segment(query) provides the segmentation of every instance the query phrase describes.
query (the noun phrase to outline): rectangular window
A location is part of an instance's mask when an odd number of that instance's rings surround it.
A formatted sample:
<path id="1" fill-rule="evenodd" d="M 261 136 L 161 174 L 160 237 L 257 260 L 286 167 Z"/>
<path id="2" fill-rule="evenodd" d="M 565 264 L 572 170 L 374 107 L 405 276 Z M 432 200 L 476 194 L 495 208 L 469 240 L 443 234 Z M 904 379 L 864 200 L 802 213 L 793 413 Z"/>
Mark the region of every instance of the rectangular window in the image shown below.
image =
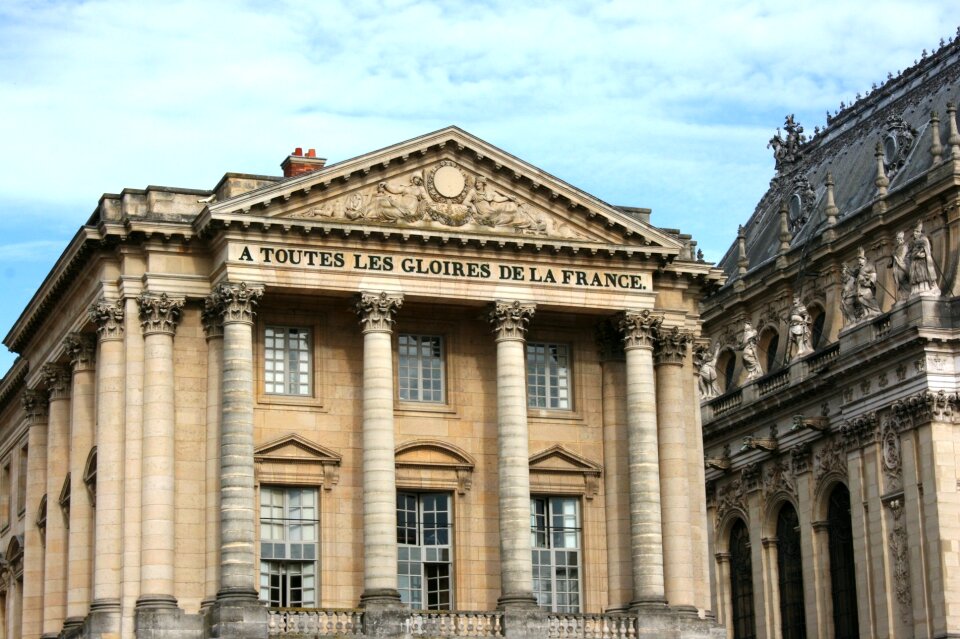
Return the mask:
<path id="1" fill-rule="evenodd" d="M 402 401 L 444 403 L 444 376 L 443 343 L 441 336 L 401 334 L 398 337 L 398 383 L 399 397 Z"/>
<path id="2" fill-rule="evenodd" d="M 402 602 L 413 609 L 452 610 L 451 529 L 450 495 L 443 493 L 397 493 L 398 586 Z"/>
<path id="3" fill-rule="evenodd" d="M 313 488 L 270 486 L 262 486 L 260 492 L 260 599 L 274 607 L 312 607 L 317 605 L 318 585 L 317 581 L 318 539 L 319 527 L 317 490 Z"/>
<path id="4" fill-rule="evenodd" d="M 24 445 L 21 450 L 20 454 L 18 474 L 18 486 L 17 488 L 18 498 L 17 502 L 18 506 L 18 515 L 23 514 L 26 509 L 26 496 L 28 468 L 28 446 Z"/>
<path id="5" fill-rule="evenodd" d="M 267 326 L 265 331 L 264 366 L 265 393 L 272 394 L 306 396 L 311 395 L 312 352 L 310 330 L 306 328 L 296 327 Z"/>
<path id="6" fill-rule="evenodd" d="M 531 343 L 527 344 L 526 354 L 528 406 L 533 408 L 554 409 L 570 409 L 570 390 L 569 386 L 570 370 L 569 346 L 565 344 L 545 343 Z"/>
<path id="7" fill-rule="evenodd" d="M 580 547 L 581 531 L 578 499 L 569 497 L 532 497 L 531 502 L 531 537 L 534 593 L 541 608 L 556 612 L 579 613 L 581 609 Z"/>
<path id="8" fill-rule="evenodd" d="M 0 472 L 0 513 L 3 519 L 0 523 L 0 528 L 5 528 L 11 523 L 12 503 L 11 468 L 10 463 L 6 463 Z"/>

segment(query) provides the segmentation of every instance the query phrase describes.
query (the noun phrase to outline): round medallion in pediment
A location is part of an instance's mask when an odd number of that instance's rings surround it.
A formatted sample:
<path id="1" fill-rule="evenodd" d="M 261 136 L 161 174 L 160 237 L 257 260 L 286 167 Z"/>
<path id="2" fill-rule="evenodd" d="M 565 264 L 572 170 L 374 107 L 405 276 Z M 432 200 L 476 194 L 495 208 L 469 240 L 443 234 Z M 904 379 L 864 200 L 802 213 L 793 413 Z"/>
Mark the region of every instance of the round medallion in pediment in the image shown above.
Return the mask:
<path id="1" fill-rule="evenodd" d="M 466 184 L 466 176 L 455 162 L 448 160 L 443 160 L 428 173 L 427 188 L 431 196 L 437 201 L 452 203 L 462 203 L 464 196 L 464 191 Z"/>

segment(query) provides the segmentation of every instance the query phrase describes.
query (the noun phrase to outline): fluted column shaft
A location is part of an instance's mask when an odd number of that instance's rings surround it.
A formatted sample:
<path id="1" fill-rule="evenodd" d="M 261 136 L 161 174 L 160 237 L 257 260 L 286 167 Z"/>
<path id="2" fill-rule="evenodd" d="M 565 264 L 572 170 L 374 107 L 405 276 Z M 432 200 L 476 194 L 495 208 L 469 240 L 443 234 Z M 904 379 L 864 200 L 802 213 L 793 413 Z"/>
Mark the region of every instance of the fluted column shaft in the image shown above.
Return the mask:
<path id="1" fill-rule="evenodd" d="M 624 335 L 624 348 L 626 356 L 628 469 L 630 488 L 630 519 L 633 592 L 632 608 L 664 604 L 663 541 L 662 533 L 657 421 L 657 403 L 653 365 L 653 341 L 663 319 L 647 311 L 624 313 L 618 324 Z"/>
<path id="2" fill-rule="evenodd" d="M 44 547 L 40 539 L 40 532 L 36 525 L 37 510 L 46 488 L 46 477 L 48 430 L 48 408 L 47 391 L 26 390 L 22 396 L 22 402 L 28 422 L 27 467 L 25 506 L 23 577 L 22 639 L 38 639 L 41 633 L 43 617 Z"/>
<path id="3" fill-rule="evenodd" d="M 495 328 L 496 350 L 498 448 L 500 558 L 501 568 L 501 595 L 498 601 L 499 608 L 530 607 L 537 605 L 533 593 L 530 530 L 529 442 L 527 416 L 525 345 L 526 328 L 535 311 L 535 305 L 516 302 L 497 302 L 489 317 Z"/>
<path id="4" fill-rule="evenodd" d="M 226 283 L 218 286 L 210 298 L 220 315 L 223 328 L 222 406 L 220 448 L 220 583 L 217 599 L 223 602 L 257 601 L 258 596 L 255 574 L 255 517 L 253 416 L 254 412 L 253 364 L 253 320 L 255 308 L 263 294 L 262 288 Z"/>
<path id="5" fill-rule="evenodd" d="M 171 299 L 164 294 L 143 293 L 138 300 L 144 340 L 144 378 L 141 501 L 142 544 L 141 549 L 140 593 L 137 601 L 137 608 L 176 608 L 174 574 L 175 556 L 175 408 L 173 339 L 184 301 Z"/>
<path id="6" fill-rule="evenodd" d="M 91 611 L 101 611 L 105 617 L 98 622 L 98 629 L 109 632 L 120 632 L 120 611 L 122 550 L 125 408 L 124 308 L 122 300 L 112 303 L 101 299 L 90 308 L 89 315 L 97 326 L 98 339 L 97 370 L 97 419 L 96 430 L 97 464 L 94 571 L 94 587 Z"/>
<path id="7" fill-rule="evenodd" d="M 95 408 L 95 380 L 94 361 L 96 346 L 95 337 L 85 334 L 71 334 L 67 339 L 66 343 L 73 367 L 70 436 L 70 495 L 67 588 L 67 617 L 63 625 L 68 628 L 78 626 L 87 615 L 90 602 L 92 532 L 92 503 L 83 480 L 85 464 L 93 443 Z"/>
<path id="8" fill-rule="evenodd" d="M 402 306 L 402 296 L 396 295 L 362 293 L 355 307 L 361 319 L 363 338 L 362 443 L 363 523 L 364 555 L 364 590 L 360 599 L 364 606 L 392 605 L 400 601 L 397 586 L 396 499 L 393 405 L 392 328 L 394 314 Z"/>
<path id="9" fill-rule="evenodd" d="M 207 348 L 206 472 L 205 570 L 204 605 L 208 604 L 214 600 L 218 590 L 220 559 L 220 492 L 219 488 L 220 464 L 220 444 L 221 407 L 223 378 L 223 327 L 215 300 L 208 296 L 203 313 L 203 325 L 206 336 Z"/>
<path id="10" fill-rule="evenodd" d="M 66 591 L 67 530 L 58 502 L 69 464 L 70 418 L 70 394 L 71 376 L 67 366 L 47 364 L 42 371 L 49 393 L 49 404 L 46 483 L 47 505 L 43 590 L 43 610 L 42 635 L 51 637 L 59 634 L 65 619 Z"/>
<path id="11" fill-rule="evenodd" d="M 691 538 L 691 506 L 687 459 L 689 454 L 685 411 L 690 410 L 684 390 L 689 381 L 682 368 L 691 335 L 676 328 L 660 331 L 655 343 L 657 410 L 663 543 L 663 561 L 665 568 L 665 596 L 671 607 L 695 613 L 693 566 L 693 550 Z"/>

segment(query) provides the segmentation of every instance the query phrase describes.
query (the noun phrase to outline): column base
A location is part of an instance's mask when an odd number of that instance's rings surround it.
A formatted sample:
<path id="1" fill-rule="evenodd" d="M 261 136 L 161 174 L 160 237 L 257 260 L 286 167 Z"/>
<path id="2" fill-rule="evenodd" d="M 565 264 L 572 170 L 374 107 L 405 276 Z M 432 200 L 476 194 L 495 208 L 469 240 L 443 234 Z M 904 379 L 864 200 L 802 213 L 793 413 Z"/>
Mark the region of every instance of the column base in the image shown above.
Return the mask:
<path id="1" fill-rule="evenodd" d="M 221 599 L 218 593 L 218 599 L 210 607 L 203 611 L 204 627 L 204 637 L 211 639 L 265 639 L 268 635 L 268 611 L 265 605 L 257 599 L 241 598 L 231 598 Z"/>
<path id="2" fill-rule="evenodd" d="M 97 599 L 91 603 L 90 612 L 86 621 L 86 635 L 97 637 L 107 634 L 119 635 L 121 628 L 121 599 Z"/>
<path id="3" fill-rule="evenodd" d="M 535 597 L 531 592 L 529 593 L 505 594 L 500 596 L 497 601 L 497 610 L 540 610 Z"/>
<path id="4" fill-rule="evenodd" d="M 691 605 L 671 605 L 667 608 L 672 612 L 680 616 L 687 617 L 699 618 L 699 609 Z"/>
<path id="5" fill-rule="evenodd" d="M 59 637 L 59 633 L 46 633 L 42 634 L 40 639 L 56 639 Z"/>
<path id="6" fill-rule="evenodd" d="M 721 639 L 726 637 L 725 627 L 717 625 L 715 621 L 679 613 L 669 608 L 663 608 L 659 611 L 647 610 L 637 615 L 637 639 L 662 639 L 666 637 L 673 639 Z"/>
<path id="7" fill-rule="evenodd" d="M 177 600 L 173 595 L 161 594 L 145 594 L 139 596 L 136 601 L 136 610 L 178 610 Z"/>
<path id="8" fill-rule="evenodd" d="M 71 639 L 79 636 L 82 632 L 84 621 L 84 617 L 69 617 L 64 621 L 62 629 L 58 636 L 62 639 Z"/>
<path id="9" fill-rule="evenodd" d="M 217 592 L 216 599 L 217 602 L 225 605 L 229 603 L 239 605 L 249 602 L 262 606 L 259 600 L 259 594 L 257 590 L 245 587 L 235 588 L 226 587 Z"/>
<path id="10" fill-rule="evenodd" d="M 403 607 L 399 593 L 396 589 L 388 588 L 379 588 L 375 589 L 367 589 L 361 595 L 359 603 L 359 607 L 369 610 L 374 609 L 398 609 Z"/>
<path id="11" fill-rule="evenodd" d="M 201 600 L 200 608 L 200 612 L 202 613 L 211 607 L 215 604 L 217 600 L 216 596 L 210 596 L 212 597 L 207 597 Z"/>
<path id="12" fill-rule="evenodd" d="M 668 611 L 666 598 L 645 598 L 643 599 L 637 599 L 630 602 L 629 608 L 630 612 L 651 611 L 655 612 L 660 611 Z"/>
<path id="13" fill-rule="evenodd" d="M 618 615 L 628 613 L 630 609 L 628 605 L 618 605 L 609 607 L 604 610 L 604 614 L 609 614 Z"/>

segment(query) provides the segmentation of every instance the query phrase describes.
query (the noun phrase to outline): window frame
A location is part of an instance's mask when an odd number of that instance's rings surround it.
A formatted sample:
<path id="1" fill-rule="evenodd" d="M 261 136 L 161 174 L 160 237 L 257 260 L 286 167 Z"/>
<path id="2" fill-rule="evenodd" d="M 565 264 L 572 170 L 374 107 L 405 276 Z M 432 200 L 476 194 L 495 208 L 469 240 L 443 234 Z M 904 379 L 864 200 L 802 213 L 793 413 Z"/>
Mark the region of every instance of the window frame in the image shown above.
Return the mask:
<path id="1" fill-rule="evenodd" d="M 454 549 L 455 520 L 454 495 L 447 491 L 412 491 L 398 488 L 396 493 L 397 573 L 397 584 L 403 604 L 414 610 L 451 611 L 456 609 L 456 573 Z M 440 601 L 435 605 L 430 604 L 430 581 L 446 579 L 446 589 L 438 589 L 437 593 L 446 592 L 446 601 Z M 446 510 L 425 511 L 426 498 L 442 497 L 446 498 Z M 425 526 L 426 521 L 425 512 L 446 513 L 446 525 Z M 401 530 L 408 536 L 411 530 L 409 516 L 401 520 L 401 513 L 414 513 L 413 530 L 415 543 L 401 542 Z M 420 607 L 415 608 L 410 596 L 416 589 L 410 585 L 414 578 L 420 578 Z M 426 544 L 427 530 L 432 530 L 436 540 L 445 531 L 446 543 Z M 446 576 L 430 576 L 429 567 L 447 566 Z M 414 512 L 407 508 L 401 510 L 401 499 L 409 506 L 410 500 L 414 502 Z M 414 564 L 419 564 L 419 574 L 414 573 Z M 444 548 L 448 559 L 442 561 Z M 435 560 L 429 561 L 431 554 Z"/>
<path id="2" fill-rule="evenodd" d="M 447 406 L 449 394 L 448 383 L 449 376 L 447 371 L 448 363 L 447 337 L 441 333 L 425 331 L 397 331 L 395 340 L 396 346 L 396 397 L 399 404 L 403 404 L 413 407 L 422 407 L 426 408 Z M 403 375 L 404 363 L 401 349 L 405 347 L 402 343 L 405 338 L 417 338 L 417 353 L 414 357 L 417 369 L 418 389 L 422 396 L 423 391 L 424 371 L 423 358 L 419 352 L 421 346 L 420 339 L 439 339 L 439 367 L 440 399 L 418 399 L 404 398 L 402 392 L 402 381 L 412 377 Z"/>
<path id="3" fill-rule="evenodd" d="M 571 341 L 548 339 L 531 339 L 526 341 L 524 349 L 526 402 L 528 411 L 555 413 L 570 415 L 576 412 L 577 403 L 575 399 L 576 386 L 575 381 L 575 369 L 574 362 L 576 349 Z M 551 374 L 546 353 L 547 349 L 562 348 L 566 349 L 565 392 L 566 406 L 549 406 L 553 387 L 550 383 Z M 531 371 L 531 350 L 542 346 L 544 350 L 544 361 L 546 365 L 542 375 L 545 379 L 545 383 L 542 387 L 545 391 L 544 400 L 547 405 L 542 406 L 531 403 L 534 396 L 531 390 L 531 377 L 541 375 L 540 371 Z"/>
<path id="4" fill-rule="evenodd" d="M 314 396 L 313 362 L 314 356 L 312 345 L 313 339 L 313 331 L 310 327 L 283 325 L 268 323 L 263 328 L 264 349 L 263 358 L 263 391 L 265 395 L 303 398 Z M 306 352 L 306 384 L 299 377 L 305 373 L 299 370 L 293 372 L 293 364 L 303 364 L 298 356 L 295 363 L 291 356 L 295 351 L 298 355 Z M 281 348 L 268 344 L 268 340 L 276 340 L 282 335 L 283 344 Z M 270 370 L 271 365 L 279 362 L 286 367 L 283 371 Z M 270 374 L 283 376 L 281 382 L 267 380 Z M 289 389 L 295 386 L 299 389 L 306 386 L 306 392 L 293 392 Z M 269 390 L 270 385 L 283 387 L 284 391 Z M 280 357 L 269 357 L 270 353 L 280 353 Z M 305 348 L 299 347 L 302 342 Z M 301 339 L 293 339 L 295 335 Z"/>
<path id="5" fill-rule="evenodd" d="M 265 483 L 258 486 L 257 557 L 259 563 L 258 574 L 258 599 L 270 608 L 318 608 L 321 601 L 321 541 L 322 532 L 320 491 L 317 486 L 310 485 Z M 291 605 L 293 585 L 290 580 L 277 586 L 282 589 L 278 605 L 274 605 L 270 592 L 267 599 L 263 598 L 264 588 L 273 589 L 273 584 L 264 584 L 264 578 L 268 580 L 275 575 L 282 581 L 284 577 L 298 575 L 291 569 L 311 566 L 313 571 L 313 602 L 300 600 L 299 605 Z M 278 507 L 282 510 L 281 524 L 272 523 L 271 526 L 282 526 L 282 539 L 265 538 L 265 522 L 276 522 L 276 517 L 264 518 L 264 508 L 279 508 L 272 504 L 264 504 L 264 495 L 269 492 L 282 494 L 282 504 Z M 290 510 L 298 506 L 291 506 L 291 495 L 298 490 L 300 495 L 311 494 L 313 498 L 312 506 L 299 506 L 313 509 L 316 518 L 289 518 Z M 295 520 L 302 522 L 312 522 L 314 540 L 292 539 L 289 530 L 290 522 Z M 270 556 L 264 557 L 265 544 L 272 544 Z M 283 546 L 283 557 L 275 557 L 278 544 Z M 302 557 L 310 546 L 313 546 L 312 557 Z M 303 586 L 302 569 L 300 587 L 302 597 Z M 298 549 L 301 557 L 292 557 Z"/>
<path id="6" fill-rule="evenodd" d="M 309 314 L 304 312 L 281 309 L 263 311 L 257 316 L 255 340 L 255 376 L 256 400 L 259 405 L 272 405 L 311 406 L 317 408 L 324 408 L 323 399 L 326 394 L 324 371 L 324 360 L 331 357 L 321 339 L 326 331 L 326 322 L 320 311 Z M 266 332 L 268 327 L 280 327 L 305 329 L 309 332 L 310 382 L 310 394 L 304 395 L 270 393 L 266 391 Z"/>
<path id="7" fill-rule="evenodd" d="M 533 570 L 533 593 L 540 608 L 552 612 L 568 614 L 581 614 L 584 609 L 584 550 L 583 546 L 584 532 L 583 528 L 584 518 L 583 505 L 580 498 L 572 495 L 544 494 L 535 494 L 530 496 L 531 512 L 531 558 Z M 558 516 L 554 509 L 555 502 L 566 502 L 573 505 L 576 525 L 572 528 L 565 525 L 559 528 L 553 526 L 554 518 Z M 565 582 L 576 581 L 576 593 L 568 588 L 562 593 L 568 596 L 576 594 L 576 603 L 559 604 L 557 586 L 560 581 Z M 537 585 L 543 582 L 543 570 L 549 571 L 549 592 L 551 600 L 548 606 L 541 603 L 541 596 L 545 591 Z M 576 577 L 572 579 L 562 579 L 558 577 L 559 569 L 572 567 L 576 568 Z M 575 546 L 556 546 L 554 542 L 556 535 L 562 535 L 565 543 L 571 533 L 575 541 Z M 576 564 L 566 563 L 561 566 L 556 559 L 561 553 L 576 555 Z M 543 512 L 544 526 L 540 527 L 537 520 L 540 514 L 535 508 L 539 501 L 545 505 Z M 541 534 L 545 545 L 537 545 Z M 543 557 L 549 557 L 549 564 L 542 563 Z M 565 511 L 559 514 L 562 520 L 568 515 Z"/>

